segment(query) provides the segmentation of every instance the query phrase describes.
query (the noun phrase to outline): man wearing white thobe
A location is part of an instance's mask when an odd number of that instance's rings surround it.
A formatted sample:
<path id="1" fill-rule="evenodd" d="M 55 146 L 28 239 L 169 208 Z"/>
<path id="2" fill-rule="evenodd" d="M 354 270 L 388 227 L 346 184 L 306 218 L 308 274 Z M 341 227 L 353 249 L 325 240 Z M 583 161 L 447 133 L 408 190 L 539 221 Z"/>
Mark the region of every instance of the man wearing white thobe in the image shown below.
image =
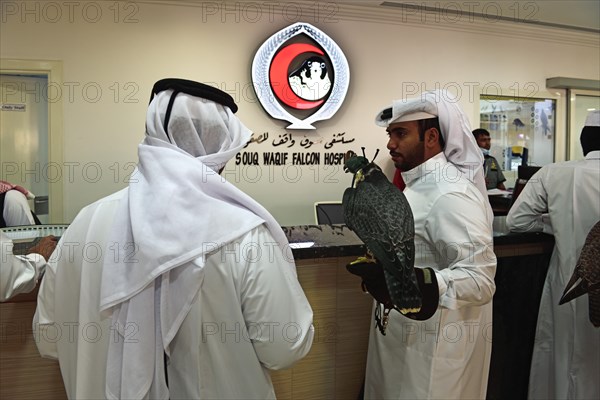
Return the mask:
<path id="1" fill-rule="evenodd" d="M 251 134 L 233 114 L 238 109 L 231 97 L 220 90 L 194 82 L 167 78 L 155 84 L 146 122 L 147 137 L 139 147 L 139 164 L 127 188 L 84 208 L 62 237 L 54 262 L 50 264 L 40 290 L 34 328 L 39 350 L 43 356 L 58 357 L 68 397 L 74 399 L 125 398 L 195 399 L 208 398 L 275 398 L 268 370 L 290 367 L 310 350 L 314 333 L 311 308 L 298 282 L 295 267 L 286 238 L 278 224 L 264 208 L 218 175 L 226 162 L 245 146 Z"/>
<path id="2" fill-rule="evenodd" d="M 530 374 L 529 399 L 600 399 L 600 329 L 594 327 L 589 320 L 589 310 L 588 295 L 582 296 L 560 306 L 559 301 L 575 267 L 588 233 L 600 218 L 600 110 L 589 113 L 580 137 L 585 159 L 551 164 L 543 167 L 529 180 L 507 215 L 507 226 L 514 232 L 543 232 L 555 235 L 555 244 L 541 298 Z"/>
<path id="3" fill-rule="evenodd" d="M 415 225 L 415 268 L 429 268 L 434 275 L 438 288 L 431 299 L 423 299 L 423 304 L 433 301 L 435 313 L 424 321 L 416 315 L 403 316 L 394 310 L 390 313 L 386 336 L 380 335 L 373 321 L 370 334 L 365 387 L 365 399 L 485 399 L 486 393 L 492 340 L 492 299 L 495 289 L 496 258 L 493 252 L 492 223 L 493 216 L 487 198 L 482 166 L 483 159 L 464 114 L 456 104 L 457 100 L 447 91 L 425 92 L 420 98 L 396 101 L 377 115 L 376 123 L 386 128 L 390 139 L 387 146 L 396 167 L 401 170 L 406 186 L 404 193 L 412 209 Z"/>

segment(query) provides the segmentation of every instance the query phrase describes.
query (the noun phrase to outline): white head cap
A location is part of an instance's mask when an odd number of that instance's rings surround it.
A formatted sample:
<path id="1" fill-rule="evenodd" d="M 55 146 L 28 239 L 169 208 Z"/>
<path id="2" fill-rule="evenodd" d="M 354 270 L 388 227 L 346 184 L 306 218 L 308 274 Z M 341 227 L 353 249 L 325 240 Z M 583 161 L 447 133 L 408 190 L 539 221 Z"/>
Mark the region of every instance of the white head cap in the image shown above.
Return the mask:
<path id="1" fill-rule="evenodd" d="M 589 112 L 586 118 L 585 125 L 587 127 L 600 127 L 600 110 L 595 110 Z"/>
<path id="2" fill-rule="evenodd" d="M 378 126 L 387 127 L 393 123 L 405 122 L 425 119 L 438 118 L 437 112 L 432 109 L 431 104 L 423 98 L 408 99 L 394 100 L 391 106 L 384 109 L 376 116 L 375 122 Z"/>
<path id="3" fill-rule="evenodd" d="M 483 195 L 487 197 L 487 193 L 483 171 L 483 156 L 473 136 L 469 122 L 466 116 L 459 106 L 456 97 L 446 90 L 439 90 L 422 93 L 418 98 L 396 100 L 388 107 L 379 112 L 375 120 L 376 124 L 383 127 L 387 127 L 392 123 L 404 122 L 432 118 L 438 118 L 443 138 L 445 142 L 444 153 L 449 161 L 455 165 L 476 185 Z"/>

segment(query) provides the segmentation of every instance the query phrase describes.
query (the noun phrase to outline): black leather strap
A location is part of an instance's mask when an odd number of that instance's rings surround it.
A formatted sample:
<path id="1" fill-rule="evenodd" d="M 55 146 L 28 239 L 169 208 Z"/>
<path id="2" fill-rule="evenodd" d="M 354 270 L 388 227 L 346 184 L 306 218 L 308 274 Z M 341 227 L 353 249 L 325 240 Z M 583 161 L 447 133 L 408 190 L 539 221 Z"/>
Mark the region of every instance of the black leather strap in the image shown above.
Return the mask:
<path id="1" fill-rule="evenodd" d="M 166 78 L 156 82 L 153 87 L 150 100 L 151 101 L 156 94 L 162 91 L 172 89 L 178 92 L 185 93 L 194 96 L 211 100 L 222 105 L 230 108 L 233 113 L 237 112 L 238 108 L 233 99 L 228 93 L 214 87 L 201 83 L 189 80 L 174 78 Z"/>

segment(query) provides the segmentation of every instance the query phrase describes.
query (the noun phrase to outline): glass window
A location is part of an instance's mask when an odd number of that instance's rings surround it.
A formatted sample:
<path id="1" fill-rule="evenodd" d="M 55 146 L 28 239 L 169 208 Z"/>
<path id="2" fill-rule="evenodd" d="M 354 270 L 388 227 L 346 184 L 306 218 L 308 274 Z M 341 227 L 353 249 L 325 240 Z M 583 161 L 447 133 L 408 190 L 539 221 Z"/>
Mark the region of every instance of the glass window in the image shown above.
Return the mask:
<path id="1" fill-rule="evenodd" d="M 556 130 L 555 124 L 556 118 L 556 101 L 552 99 L 518 98 L 512 97 L 480 95 L 480 127 L 490 131 L 491 145 L 490 154 L 498 160 L 504 171 L 516 171 L 519 165 L 542 166 L 554 162 L 554 141 Z"/>

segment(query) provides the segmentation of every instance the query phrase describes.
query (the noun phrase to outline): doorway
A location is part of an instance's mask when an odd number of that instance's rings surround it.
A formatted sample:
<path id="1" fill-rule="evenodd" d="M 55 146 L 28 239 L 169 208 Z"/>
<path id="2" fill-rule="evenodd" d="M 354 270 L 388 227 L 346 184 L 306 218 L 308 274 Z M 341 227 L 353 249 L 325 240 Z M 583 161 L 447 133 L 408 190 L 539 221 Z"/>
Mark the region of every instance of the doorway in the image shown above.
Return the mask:
<path id="1" fill-rule="evenodd" d="M 58 61 L 0 59 L 0 179 L 25 187 L 37 197 L 29 203 L 31 207 L 38 216 L 41 222 L 46 224 L 63 223 L 63 167 L 62 97 L 53 95 L 58 92 L 51 89 L 62 88 L 62 63 Z"/>
<path id="2" fill-rule="evenodd" d="M 24 187 L 35 195 L 35 199 L 29 201 L 30 207 L 36 214 L 42 223 L 48 224 L 49 220 L 49 210 L 48 163 L 48 102 L 47 98 L 48 80 L 46 75 L 32 75 L 0 74 L 0 159 L 2 163 L 2 180 Z"/>
<path id="3" fill-rule="evenodd" d="M 567 154 L 568 160 L 583 160 L 584 157 L 580 142 L 580 136 L 586 120 L 588 113 L 595 110 L 600 110 L 600 92 L 588 90 L 570 90 L 570 99 L 571 103 L 569 120 L 570 122 L 568 140 L 568 150 Z"/>

